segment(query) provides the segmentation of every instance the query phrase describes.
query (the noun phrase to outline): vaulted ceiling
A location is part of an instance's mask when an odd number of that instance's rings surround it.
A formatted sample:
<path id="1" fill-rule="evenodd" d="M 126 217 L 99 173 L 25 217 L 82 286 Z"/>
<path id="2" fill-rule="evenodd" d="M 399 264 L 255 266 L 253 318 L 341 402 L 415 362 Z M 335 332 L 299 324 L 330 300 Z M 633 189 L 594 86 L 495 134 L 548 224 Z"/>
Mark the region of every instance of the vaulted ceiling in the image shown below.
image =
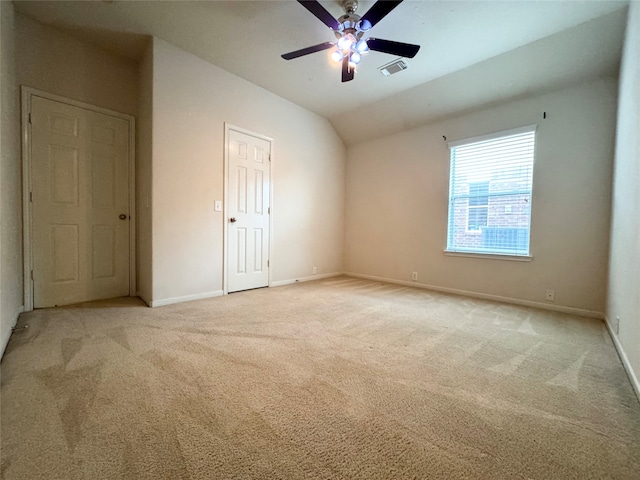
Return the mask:
<path id="1" fill-rule="evenodd" d="M 377 68 L 397 58 L 384 53 L 370 51 L 364 57 L 352 82 L 340 83 L 340 66 L 329 59 L 329 50 L 285 62 L 280 54 L 335 39 L 331 31 L 297 2 L 291 1 L 112 1 L 20 1 L 14 3 L 21 13 L 120 54 L 136 59 L 141 55 L 145 39 L 152 34 L 299 105 L 328 118 L 347 144 L 398 131 L 454 114 L 537 92 L 557 88 L 589 78 L 617 73 L 623 41 L 627 1 L 565 0 L 452 1 L 406 0 L 372 29 L 371 36 L 421 45 L 419 55 L 407 61 L 408 69 L 386 78 Z M 341 0 L 319 2 L 335 17 L 344 13 Z M 361 0 L 357 13 L 363 15 L 375 2 Z"/>

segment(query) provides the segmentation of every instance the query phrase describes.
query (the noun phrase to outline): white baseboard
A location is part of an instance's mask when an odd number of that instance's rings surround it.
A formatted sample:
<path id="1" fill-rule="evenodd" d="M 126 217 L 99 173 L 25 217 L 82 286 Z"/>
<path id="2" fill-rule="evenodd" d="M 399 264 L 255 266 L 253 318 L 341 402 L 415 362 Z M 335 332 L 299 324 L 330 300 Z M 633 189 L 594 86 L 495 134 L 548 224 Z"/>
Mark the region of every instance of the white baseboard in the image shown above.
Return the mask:
<path id="1" fill-rule="evenodd" d="M 390 278 L 367 275 L 349 272 L 344 272 L 344 275 L 360 278 L 402 285 L 430 290 L 439 292 L 476 298 L 523 306 L 531 307 L 589 317 L 593 318 L 604 319 L 604 314 L 600 312 L 577 308 L 550 304 L 494 295 L 463 290 L 436 286 L 415 282 L 398 280 Z"/>
<path id="2" fill-rule="evenodd" d="M 206 292 L 203 293 L 177 297 L 166 298 L 164 299 L 147 301 L 147 300 L 141 297 L 150 307 L 158 307 L 173 304 L 205 299 L 222 296 L 224 291 L 219 290 L 218 291 Z"/>
<path id="3" fill-rule="evenodd" d="M 270 287 L 277 287 L 292 284 L 299 282 L 304 282 L 343 275 L 343 272 L 335 272 L 331 273 L 319 274 L 305 277 L 301 277 L 294 279 L 272 282 L 270 283 Z"/>
<path id="4" fill-rule="evenodd" d="M 222 289 L 218 291 L 208 292 L 199 294 L 156 300 L 148 300 L 138 292 L 138 296 L 150 307 L 158 307 L 173 304 L 185 302 L 216 297 L 225 295 Z M 270 287 L 276 287 L 291 284 L 298 282 L 303 282 L 342 275 L 342 272 L 333 272 L 335 273 L 320 274 L 307 277 L 303 277 L 296 279 L 287 280 L 283 281 L 271 282 Z"/>
<path id="5" fill-rule="evenodd" d="M 613 328 L 609 321 L 605 315 L 605 324 L 616 349 L 620 359 L 626 371 L 633 389 L 634 389 L 639 401 L 640 401 L 640 383 L 636 374 L 617 336 L 614 332 Z"/>
<path id="6" fill-rule="evenodd" d="M 5 351 L 10 339 L 12 332 L 13 334 L 13 329 L 16 325 L 20 314 L 25 311 L 24 304 L 18 308 L 11 321 L 11 324 L 9 334 L 2 342 L 0 346 L 0 359 L 1 359 Z"/>

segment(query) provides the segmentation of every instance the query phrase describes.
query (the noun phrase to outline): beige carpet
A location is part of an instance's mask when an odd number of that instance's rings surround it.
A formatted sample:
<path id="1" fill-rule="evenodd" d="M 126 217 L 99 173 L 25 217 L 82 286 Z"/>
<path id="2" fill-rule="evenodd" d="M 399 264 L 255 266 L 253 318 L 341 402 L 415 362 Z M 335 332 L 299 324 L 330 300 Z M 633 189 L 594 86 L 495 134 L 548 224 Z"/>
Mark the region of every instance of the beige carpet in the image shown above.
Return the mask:
<path id="1" fill-rule="evenodd" d="M 29 329 L 14 332 L 2 364 L 1 411 L 2 477 L 8 479 L 606 479 L 640 479 L 640 407 L 602 321 L 435 293 L 423 290 L 344 277 L 238 294 L 151 310 L 134 298 L 33 312 L 22 316 L 18 326 L 29 324 Z"/>

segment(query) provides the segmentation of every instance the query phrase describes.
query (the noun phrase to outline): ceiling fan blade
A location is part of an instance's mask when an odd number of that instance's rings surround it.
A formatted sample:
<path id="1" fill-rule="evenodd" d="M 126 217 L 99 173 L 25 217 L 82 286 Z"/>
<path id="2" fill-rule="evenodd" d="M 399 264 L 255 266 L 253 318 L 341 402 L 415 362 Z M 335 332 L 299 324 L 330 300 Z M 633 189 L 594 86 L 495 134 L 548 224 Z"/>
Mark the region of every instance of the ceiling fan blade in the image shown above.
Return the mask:
<path id="1" fill-rule="evenodd" d="M 345 56 L 342 62 L 342 83 L 350 81 L 354 79 L 354 73 L 355 73 L 353 68 L 349 69 L 349 56 Z"/>
<path id="2" fill-rule="evenodd" d="M 298 2 L 328 27 L 335 30 L 339 28 L 340 26 L 339 22 L 316 0 L 298 0 Z"/>
<path id="3" fill-rule="evenodd" d="M 370 38 L 366 40 L 370 50 L 386 53 L 403 57 L 412 58 L 418 53 L 420 46 L 418 45 L 410 44 L 375 38 Z"/>
<path id="4" fill-rule="evenodd" d="M 319 44 L 295 51 L 280 55 L 284 60 L 289 60 L 313 53 L 331 48 L 336 44 L 332 42 L 324 42 L 326 43 Z"/>
<path id="5" fill-rule="evenodd" d="M 381 20 L 402 2 L 402 0 L 379 0 L 362 16 L 361 21 L 368 21 L 372 27 L 378 23 Z"/>

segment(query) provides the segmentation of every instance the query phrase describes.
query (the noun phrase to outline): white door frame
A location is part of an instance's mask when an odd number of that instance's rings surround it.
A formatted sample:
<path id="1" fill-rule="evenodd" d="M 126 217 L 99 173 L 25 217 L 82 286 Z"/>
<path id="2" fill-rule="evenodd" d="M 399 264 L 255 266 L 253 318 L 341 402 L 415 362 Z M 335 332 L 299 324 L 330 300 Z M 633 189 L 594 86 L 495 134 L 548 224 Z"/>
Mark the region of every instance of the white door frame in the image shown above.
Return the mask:
<path id="1" fill-rule="evenodd" d="M 136 296 L 136 278 L 135 235 L 136 231 L 135 186 L 135 117 L 39 90 L 25 86 L 21 86 L 22 121 L 21 119 L 22 141 L 23 234 L 24 307 L 25 311 L 32 311 L 34 307 L 32 270 L 33 266 L 33 255 L 31 239 L 32 226 L 31 191 L 31 144 L 32 138 L 30 121 L 31 103 L 32 97 L 38 97 L 122 119 L 128 122 L 129 128 L 129 208 L 130 212 L 129 231 L 129 296 Z"/>
<path id="2" fill-rule="evenodd" d="M 268 251 L 268 286 L 271 286 L 271 267 L 270 265 L 272 242 L 273 187 L 272 168 L 271 169 L 274 147 L 274 143 L 273 139 L 264 135 L 224 122 L 224 170 L 223 174 L 224 182 L 223 230 L 223 294 L 228 295 L 228 237 L 229 233 L 228 210 L 228 204 L 229 200 L 228 196 L 229 190 L 228 182 L 229 178 L 229 131 L 232 130 L 270 142 L 269 177 L 269 233 L 268 240 L 269 244 Z"/>

